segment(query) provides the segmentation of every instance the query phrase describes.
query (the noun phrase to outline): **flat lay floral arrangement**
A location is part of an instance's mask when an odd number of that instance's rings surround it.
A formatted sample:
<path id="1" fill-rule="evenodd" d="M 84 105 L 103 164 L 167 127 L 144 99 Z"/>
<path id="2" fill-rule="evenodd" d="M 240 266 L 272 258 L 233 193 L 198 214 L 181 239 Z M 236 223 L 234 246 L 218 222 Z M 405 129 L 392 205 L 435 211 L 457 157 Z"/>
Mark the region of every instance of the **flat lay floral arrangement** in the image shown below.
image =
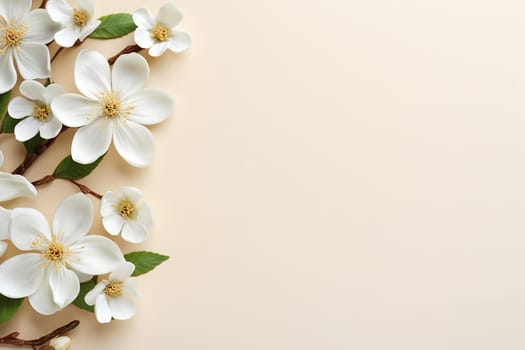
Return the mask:
<path id="1" fill-rule="evenodd" d="M 173 3 L 163 5 L 154 16 L 148 8 L 139 8 L 132 14 L 120 13 L 97 16 L 91 0 L 54 0 L 33 2 L 29 0 L 0 0 L 0 138 L 13 137 L 24 146 L 26 154 L 17 168 L 10 172 L 4 168 L 0 174 L 0 203 L 19 197 L 33 197 L 38 200 L 37 188 L 58 180 L 69 181 L 79 192 L 63 199 L 50 220 L 37 210 L 30 208 L 0 208 L 0 256 L 11 246 L 16 255 L 7 259 L 0 258 L 0 325 L 9 322 L 25 299 L 37 313 L 51 316 L 72 304 L 81 309 L 91 312 L 100 323 L 130 319 L 136 313 L 134 299 L 137 295 L 139 276 L 149 272 L 168 258 L 162 254 L 140 250 L 124 253 L 112 237 L 120 235 L 123 240 L 137 244 L 145 242 L 153 225 L 153 215 L 140 190 L 123 184 L 117 192 L 107 191 L 103 195 L 78 182 L 98 167 L 111 147 L 132 167 L 146 167 L 154 161 L 155 145 L 153 136 L 147 126 L 163 122 L 174 114 L 174 99 L 159 89 L 145 88 L 151 69 L 143 55 L 154 57 L 186 51 L 192 43 L 189 35 L 177 28 L 183 16 Z M 59 77 L 50 78 L 54 61 L 62 51 L 79 46 L 86 40 L 108 40 L 117 38 L 131 34 L 135 42 L 107 58 L 96 51 L 80 50 L 71 69 L 78 92 L 66 92 L 60 85 Z M 46 152 L 50 152 L 56 139 L 69 128 L 74 132 L 70 155 L 57 164 L 53 174 L 30 180 L 23 176 Z M 37 339 L 23 340 L 17 331 L 0 338 L 0 343 L 46 350 L 68 349 L 72 340 L 65 334 L 80 324 L 75 320 Z M 95 234 L 90 230 L 95 220 L 101 220 L 106 233 Z M 0 169 L 8 155 L 0 153 Z M 93 199 L 100 201 L 94 207 Z"/>

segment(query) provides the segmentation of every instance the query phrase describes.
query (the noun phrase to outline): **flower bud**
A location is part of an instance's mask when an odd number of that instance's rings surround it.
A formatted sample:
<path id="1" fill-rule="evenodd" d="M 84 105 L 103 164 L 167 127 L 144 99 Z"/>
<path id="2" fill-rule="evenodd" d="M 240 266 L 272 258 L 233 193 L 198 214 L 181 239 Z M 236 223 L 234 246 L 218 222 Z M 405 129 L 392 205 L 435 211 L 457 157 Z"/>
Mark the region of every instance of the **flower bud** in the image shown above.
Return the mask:
<path id="1" fill-rule="evenodd" d="M 56 350 L 66 350 L 70 347 L 71 341 L 70 337 L 66 336 L 61 336 L 51 340 L 49 344 L 51 346 Z"/>

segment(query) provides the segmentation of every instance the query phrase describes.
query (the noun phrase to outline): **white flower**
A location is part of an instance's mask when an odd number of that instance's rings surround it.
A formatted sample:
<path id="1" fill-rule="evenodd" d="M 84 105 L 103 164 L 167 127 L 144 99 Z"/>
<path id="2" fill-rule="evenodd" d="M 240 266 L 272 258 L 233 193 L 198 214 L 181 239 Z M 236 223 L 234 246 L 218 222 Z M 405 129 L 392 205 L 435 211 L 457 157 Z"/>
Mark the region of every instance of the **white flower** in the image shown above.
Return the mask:
<path id="1" fill-rule="evenodd" d="M 111 273 L 108 280 L 104 280 L 100 282 L 89 292 L 85 295 L 85 302 L 89 305 L 95 305 L 95 314 L 98 322 L 103 323 L 109 323 L 112 318 L 119 320 L 126 320 L 131 318 L 135 313 L 135 306 L 133 302 L 130 298 L 132 296 L 137 296 L 136 278 L 130 277 L 136 267 L 130 262 L 124 262 L 116 269 Z"/>
<path id="2" fill-rule="evenodd" d="M 12 211 L 9 227 L 12 242 L 19 250 L 36 252 L 21 254 L 7 260 L 0 267 L 0 293 L 11 298 L 21 298 L 29 296 L 30 305 L 38 312 L 47 316 L 57 312 L 72 302 L 78 295 L 81 282 L 87 281 L 94 275 L 109 273 L 125 260 L 118 246 L 107 238 L 97 235 L 86 235 L 91 226 L 93 218 L 93 209 L 90 201 L 84 194 L 76 194 L 64 199 L 57 209 L 51 231 L 44 215 L 33 209 L 17 208 Z"/>
<path id="3" fill-rule="evenodd" d="M 167 3 L 160 8 L 157 16 L 155 19 L 147 8 L 141 8 L 135 11 L 133 15 L 133 19 L 137 27 L 134 34 L 135 42 L 142 48 L 149 49 L 149 55 L 156 57 L 161 56 L 168 49 L 177 53 L 187 50 L 191 45 L 191 38 L 187 33 L 174 29 L 181 21 L 183 16 L 173 3 Z"/>
<path id="4" fill-rule="evenodd" d="M 139 168 L 149 165 L 153 160 L 155 148 L 152 134 L 144 125 L 156 124 L 165 120 L 173 113 L 174 105 L 172 100 L 167 94 L 155 89 L 142 89 L 149 76 L 149 66 L 143 57 L 135 53 L 121 56 L 116 60 L 112 73 L 108 63 L 100 53 L 93 51 L 82 51 L 75 62 L 75 82 L 77 87 L 84 96 L 76 94 L 65 94 L 58 97 L 53 101 L 51 107 L 53 112 L 63 124 L 72 127 L 80 127 L 74 136 L 72 144 L 72 157 L 77 163 L 90 164 L 107 152 L 113 139 L 117 152 L 130 164 Z"/>
<path id="5" fill-rule="evenodd" d="M 0 202 L 10 200 L 19 197 L 32 197 L 36 196 L 37 192 L 34 186 L 24 177 L 20 175 L 13 175 L 8 173 L 0 172 Z M 10 212 L 0 206 L 0 257 L 4 253 L 7 248 L 7 244 L 3 240 L 9 239 L 8 227 L 10 218 Z M 2 152 L 0 150 L 0 168 L 2 165 L 4 160 Z"/>
<path id="6" fill-rule="evenodd" d="M 48 48 L 45 44 L 51 41 L 58 27 L 51 19 L 46 10 L 42 9 L 31 10 L 31 0 L 0 0 L 0 73 L 0 93 L 5 93 L 13 88 L 17 80 L 17 74 L 15 68 L 15 61 L 21 76 L 25 79 L 31 79 L 46 78 L 50 76 L 50 56 Z"/>
<path id="7" fill-rule="evenodd" d="M 59 31 L 55 34 L 55 40 L 57 44 L 63 47 L 72 47 L 77 40 L 84 41 L 100 24 L 102 21 L 95 19 L 92 1 L 88 0 L 77 0 L 78 7 L 74 8 L 68 4 L 65 0 L 51 0 L 47 3 L 46 8 L 50 16 L 53 20 L 61 25 L 63 29 Z"/>
<path id="8" fill-rule="evenodd" d="M 142 194 L 138 189 L 131 187 L 121 187 L 122 195 L 118 196 L 112 192 L 106 192 L 101 201 L 101 215 L 103 219 L 103 224 L 106 231 L 112 235 L 117 235 L 121 233 L 123 239 L 129 242 L 136 243 L 141 243 L 147 239 L 147 230 L 153 226 L 153 220 L 150 207 L 145 203 L 141 201 Z"/>
<path id="9" fill-rule="evenodd" d="M 9 103 L 8 110 L 10 116 L 16 119 L 27 117 L 16 125 L 14 133 L 17 140 L 23 142 L 30 140 L 39 133 L 43 139 L 51 139 L 56 137 L 60 132 L 62 125 L 59 120 L 55 117 L 51 111 L 50 105 L 53 99 L 63 93 L 61 86 L 57 84 L 51 84 L 45 88 L 41 83 L 32 80 L 25 80 L 20 86 L 20 92 L 23 97 L 17 96 Z"/>
<path id="10" fill-rule="evenodd" d="M 69 349 L 71 342 L 71 338 L 67 336 L 61 336 L 59 337 L 53 338 L 49 343 L 50 346 L 54 348 L 54 350 L 65 350 Z"/>

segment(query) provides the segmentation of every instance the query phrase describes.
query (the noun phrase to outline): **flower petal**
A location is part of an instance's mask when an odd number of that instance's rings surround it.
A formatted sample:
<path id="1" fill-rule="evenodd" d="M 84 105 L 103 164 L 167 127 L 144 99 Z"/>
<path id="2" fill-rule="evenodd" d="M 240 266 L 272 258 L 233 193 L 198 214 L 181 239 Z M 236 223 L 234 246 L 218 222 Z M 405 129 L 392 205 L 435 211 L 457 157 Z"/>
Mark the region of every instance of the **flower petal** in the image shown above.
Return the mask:
<path id="1" fill-rule="evenodd" d="M 55 34 L 54 38 L 57 44 L 62 47 L 68 48 L 72 47 L 79 38 L 80 36 L 80 28 L 75 26 L 67 26 Z"/>
<path id="2" fill-rule="evenodd" d="M 124 240 L 131 243 L 140 243 L 144 242 L 147 238 L 147 232 L 142 225 L 134 221 L 129 221 L 124 224 L 121 235 Z"/>
<path id="3" fill-rule="evenodd" d="M 134 35 L 134 39 L 136 43 L 136 44 L 142 48 L 148 48 L 152 47 L 155 42 L 150 31 L 149 30 L 142 27 L 139 27 L 135 30 Z"/>
<path id="4" fill-rule="evenodd" d="M 0 240 L 5 240 L 10 238 L 8 227 L 10 219 L 10 211 L 0 207 Z"/>
<path id="5" fill-rule="evenodd" d="M 6 242 L 0 241 L 0 256 L 2 256 L 5 252 L 7 250 L 8 246 Z"/>
<path id="6" fill-rule="evenodd" d="M 61 309 L 58 305 L 54 303 L 53 296 L 49 281 L 49 271 L 47 271 L 43 278 L 42 282 L 37 291 L 33 294 L 29 296 L 29 301 L 31 305 L 35 310 L 41 314 L 46 315 L 51 315 L 57 312 Z"/>
<path id="7" fill-rule="evenodd" d="M 85 50 L 80 52 L 76 60 L 74 69 L 75 83 L 80 92 L 90 99 L 95 100 L 99 98 L 101 93 L 106 93 L 111 91 L 110 76 L 110 70 L 108 62 L 99 52 Z"/>
<path id="8" fill-rule="evenodd" d="M 93 275 L 99 275 L 108 273 L 114 270 L 118 265 L 124 261 L 122 253 L 118 245 L 109 239 L 98 235 L 91 235 L 81 239 L 74 245 L 69 247 L 73 252 L 74 258 L 69 262 L 72 268 L 80 272 Z"/>
<path id="9" fill-rule="evenodd" d="M 69 270 L 63 266 L 55 268 L 55 266 L 51 266 L 50 271 L 50 275 L 49 282 L 53 295 L 53 301 L 61 308 L 63 308 L 71 303 L 77 297 L 80 290 L 80 284 L 79 280 L 77 276 L 74 272 Z"/>
<path id="10" fill-rule="evenodd" d="M 190 48 L 192 43 L 192 41 L 190 35 L 185 32 L 179 31 L 173 31 L 172 36 L 169 41 L 169 49 L 174 52 L 179 53 L 184 51 Z"/>
<path id="11" fill-rule="evenodd" d="M 137 279 L 134 277 L 132 277 L 128 279 L 127 280 L 124 285 L 123 284 L 122 291 L 123 295 L 128 295 L 139 296 L 139 294 L 137 288 Z"/>
<path id="12" fill-rule="evenodd" d="M 80 41 L 84 41 L 88 36 L 96 30 L 101 23 L 101 21 L 99 20 L 95 20 L 90 22 L 83 27 L 80 32 L 79 39 Z"/>
<path id="13" fill-rule="evenodd" d="M 91 0 L 77 0 L 77 1 L 79 8 L 86 11 L 88 15 L 88 18 L 90 18 L 94 16 L 94 8 L 93 4 Z"/>
<path id="14" fill-rule="evenodd" d="M 149 205 L 145 203 L 140 203 L 138 206 L 137 210 L 138 214 L 137 218 L 137 222 L 141 224 L 146 228 L 150 228 L 154 226 L 154 221 L 151 209 Z"/>
<path id="15" fill-rule="evenodd" d="M 2 0 L 0 8 L 0 17 L 4 17 L 6 19 L 10 20 L 21 19 L 24 14 L 30 11 L 31 7 L 31 0 Z"/>
<path id="16" fill-rule="evenodd" d="M 175 108 L 173 99 L 168 94 L 156 89 L 145 89 L 130 96 L 125 102 L 135 107 L 132 111 L 129 119 L 138 123 L 146 125 L 150 125 L 159 123 L 165 120 L 173 114 Z"/>
<path id="17" fill-rule="evenodd" d="M 79 127 L 84 126 L 92 122 L 100 113 L 96 111 L 100 108 L 100 104 L 83 96 L 72 93 L 68 93 L 59 96 L 54 99 L 51 104 L 51 109 L 53 113 L 61 122 L 63 124 L 70 127 Z"/>
<path id="18" fill-rule="evenodd" d="M 19 50 L 15 50 L 14 53 L 15 60 L 17 64 L 19 72 L 24 79 L 33 79 L 46 78 L 50 76 L 50 55 L 47 46 L 43 44 L 22 42 L 19 46 Z"/>
<path id="19" fill-rule="evenodd" d="M 148 51 L 149 55 L 153 57 L 158 57 L 165 53 L 166 51 L 169 47 L 169 41 L 165 41 L 163 42 L 159 42 L 154 44 Z"/>
<path id="20" fill-rule="evenodd" d="M 89 198 L 85 195 L 81 193 L 77 193 L 68 197 L 60 203 L 55 213 L 53 224 L 53 232 L 58 236 L 60 241 L 67 246 L 68 246 L 76 242 L 87 234 L 93 223 L 93 207 Z"/>
<path id="21" fill-rule="evenodd" d="M 72 159 L 81 164 L 90 164 L 96 161 L 101 156 L 108 151 L 112 139 L 113 127 L 112 121 L 102 118 L 90 124 L 78 129 L 73 139 L 72 146 Z"/>
<path id="22" fill-rule="evenodd" d="M 157 21 L 165 25 L 169 28 L 172 28 L 179 24 L 183 18 L 182 14 L 173 3 L 167 3 L 160 7 L 158 12 Z"/>
<path id="23" fill-rule="evenodd" d="M 40 128 L 42 124 L 39 120 L 33 117 L 29 117 L 24 119 L 16 125 L 14 130 L 15 136 L 17 141 L 21 142 L 25 142 L 31 139 L 39 133 Z"/>
<path id="24" fill-rule="evenodd" d="M 89 305 L 95 305 L 97 297 L 102 293 L 103 293 L 105 288 L 107 284 L 107 281 L 101 281 L 91 290 L 85 295 L 84 301 Z"/>
<path id="25" fill-rule="evenodd" d="M 105 294 L 102 293 L 97 296 L 95 304 L 95 312 L 96 318 L 99 323 L 108 323 L 110 322 L 112 318 L 112 314 Z"/>
<path id="26" fill-rule="evenodd" d="M 112 315 L 114 319 L 119 320 L 127 320 L 131 318 L 135 315 L 136 310 L 133 301 L 128 298 L 124 296 L 120 296 L 118 297 L 113 297 L 107 298 Z"/>
<path id="27" fill-rule="evenodd" d="M 129 278 L 134 271 L 136 266 L 132 263 L 126 261 L 118 266 L 109 276 L 109 280 L 115 280 L 124 282 L 125 281 Z"/>
<path id="28" fill-rule="evenodd" d="M 17 79 L 17 75 L 13 60 L 13 56 L 9 52 L 5 54 L 0 54 L 0 72 L 3 72 L 0 76 L 0 93 L 4 93 L 10 90 L 15 86 Z"/>
<path id="29" fill-rule="evenodd" d="M 48 12 L 50 17 L 56 22 L 60 23 L 64 26 L 71 25 L 74 23 L 73 14 L 73 8 L 64 0 L 49 0 L 46 6 Z"/>
<path id="30" fill-rule="evenodd" d="M 116 205 L 119 203 L 120 199 L 116 195 L 116 194 L 110 191 L 109 191 L 104 194 L 104 195 L 101 201 L 101 214 L 103 217 L 115 214 L 117 213 L 116 209 Z"/>
<path id="31" fill-rule="evenodd" d="M 20 86 L 20 92 L 23 96 L 32 101 L 37 101 L 43 103 L 45 103 L 44 95 L 46 88 L 40 83 L 34 80 L 24 80 Z"/>
<path id="32" fill-rule="evenodd" d="M 60 95 L 64 94 L 63 88 L 58 84 L 54 83 L 47 86 L 43 94 L 43 101 L 41 101 L 49 105 L 53 100 L 53 99 Z"/>
<path id="33" fill-rule="evenodd" d="M 114 215 L 110 215 L 103 218 L 103 225 L 105 229 L 109 234 L 113 235 L 117 235 L 120 233 L 125 222 L 124 218 L 122 218 L 122 216 L 118 214 L 112 214 Z"/>
<path id="34" fill-rule="evenodd" d="M 62 124 L 60 122 L 57 118 L 53 116 L 49 116 L 45 123 L 42 124 L 40 128 L 40 136 L 44 139 L 52 139 L 56 137 L 60 132 L 62 128 Z"/>
<path id="35" fill-rule="evenodd" d="M 123 186 L 121 189 L 124 198 L 134 204 L 134 205 L 139 202 L 142 197 L 142 192 L 138 189 L 134 187 L 128 186 Z"/>
<path id="36" fill-rule="evenodd" d="M 114 144 L 119 154 L 131 165 L 138 167 L 143 167 L 149 165 L 153 160 L 155 151 L 155 147 L 153 137 L 150 131 L 145 127 L 132 121 L 127 121 L 126 123 L 114 128 Z"/>
<path id="37" fill-rule="evenodd" d="M 52 41 L 55 34 L 60 28 L 60 26 L 52 20 L 46 10 L 42 9 L 35 9 L 24 16 L 23 22 L 28 24 L 28 27 L 23 39 L 25 41 L 35 43 L 46 44 Z"/>
<path id="38" fill-rule="evenodd" d="M 93 275 L 82 273 L 73 269 L 70 270 L 72 271 L 76 274 L 78 278 L 80 283 L 83 283 L 88 281 L 92 279 L 93 277 Z"/>
<path id="39" fill-rule="evenodd" d="M 8 112 L 11 117 L 15 119 L 20 119 L 28 116 L 32 114 L 34 110 L 34 103 L 20 96 L 17 96 L 9 103 L 8 108 Z"/>
<path id="40" fill-rule="evenodd" d="M 150 11 L 146 8 L 139 8 L 134 12 L 133 16 L 133 20 L 137 26 L 146 29 L 151 29 L 153 28 L 155 24 L 155 20 L 152 15 Z"/>
<path id="41" fill-rule="evenodd" d="M 34 186 L 24 177 L 20 175 L 14 175 L 6 173 L 0 172 L 0 202 L 9 200 L 20 197 L 32 197 L 36 196 L 37 192 Z"/>
<path id="42" fill-rule="evenodd" d="M 33 250 L 38 247 L 51 241 L 51 232 L 45 216 L 37 210 L 29 208 L 16 208 L 11 213 L 11 219 L 9 228 L 13 244 L 20 250 Z"/>
<path id="43" fill-rule="evenodd" d="M 19 298 L 26 297 L 35 293 L 40 286 L 44 275 L 44 270 L 39 265 L 41 262 L 42 258 L 40 254 L 32 253 L 20 254 L 9 259 L 0 265 L 0 282 L 0 293 L 5 296 L 11 298 Z"/>
<path id="44" fill-rule="evenodd" d="M 125 100 L 131 94 L 141 91 L 149 77 L 150 71 L 147 61 L 140 55 L 136 53 L 120 56 L 115 63 L 112 72 L 112 88 L 114 93 L 116 92 L 120 94 L 121 99 Z"/>

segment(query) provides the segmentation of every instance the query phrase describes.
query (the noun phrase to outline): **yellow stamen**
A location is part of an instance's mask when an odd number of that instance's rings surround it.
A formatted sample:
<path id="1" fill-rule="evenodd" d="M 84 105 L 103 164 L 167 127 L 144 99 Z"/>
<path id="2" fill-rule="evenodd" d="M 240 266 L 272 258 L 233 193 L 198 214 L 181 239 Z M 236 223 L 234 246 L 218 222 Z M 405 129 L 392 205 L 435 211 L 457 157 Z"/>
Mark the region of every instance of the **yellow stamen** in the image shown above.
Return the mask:
<path id="1" fill-rule="evenodd" d="M 52 241 L 49 245 L 46 251 L 43 253 L 45 258 L 50 261 L 55 263 L 63 261 L 62 260 L 65 252 L 65 248 L 64 247 L 61 243 L 54 241 Z"/>
<path id="2" fill-rule="evenodd" d="M 49 116 L 50 112 L 51 112 L 50 107 L 49 105 L 35 105 L 34 109 L 33 116 L 42 122 L 45 122 Z"/>
<path id="3" fill-rule="evenodd" d="M 117 297 L 121 295 L 122 295 L 122 288 L 124 284 L 122 281 L 112 280 L 114 281 L 111 281 L 105 286 L 104 291 L 105 294 L 110 297 Z"/>
<path id="4" fill-rule="evenodd" d="M 73 16 L 74 21 L 76 26 L 83 27 L 87 24 L 88 19 L 88 15 L 86 11 L 84 10 L 78 9 L 74 9 Z"/>
<path id="5" fill-rule="evenodd" d="M 130 202 L 128 201 L 125 201 L 121 202 L 119 211 L 121 216 L 125 219 L 130 219 L 135 209 L 134 205 Z"/>
<path id="6" fill-rule="evenodd" d="M 111 94 L 105 94 L 103 97 L 103 105 L 104 103 L 103 112 L 105 116 L 105 117 L 111 119 L 119 117 L 121 113 L 121 101 L 119 97 L 114 94 L 109 93 Z"/>
<path id="7" fill-rule="evenodd" d="M 169 37 L 170 31 L 170 29 L 161 24 L 156 24 L 154 28 L 153 29 L 153 38 L 157 40 L 162 42 L 166 41 Z"/>
<path id="8" fill-rule="evenodd" d="M 20 44 L 27 29 L 27 25 L 19 25 L 8 21 L 0 17 L 0 54 L 4 54 L 8 49 L 12 47 L 17 48 Z"/>

